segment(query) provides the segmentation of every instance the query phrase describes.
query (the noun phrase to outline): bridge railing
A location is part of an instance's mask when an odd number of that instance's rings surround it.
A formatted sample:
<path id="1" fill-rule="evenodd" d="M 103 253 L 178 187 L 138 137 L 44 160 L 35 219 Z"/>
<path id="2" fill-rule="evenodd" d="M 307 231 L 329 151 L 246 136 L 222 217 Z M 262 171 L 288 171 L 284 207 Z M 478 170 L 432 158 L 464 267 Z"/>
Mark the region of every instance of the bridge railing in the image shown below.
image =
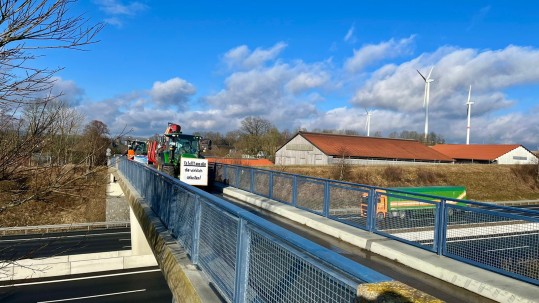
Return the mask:
<path id="1" fill-rule="evenodd" d="M 392 189 L 311 177 L 263 169 L 216 163 L 215 172 L 215 180 L 340 222 L 379 234 L 446 256 L 489 270 L 534 284 L 539 285 L 539 212 L 525 209 L 416 193 Z M 381 212 L 382 203 L 387 203 L 385 210 Z M 397 201 L 391 209 L 389 201 Z"/>
<path id="2" fill-rule="evenodd" d="M 142 196 L 172 234 L 186 250 L 192 262 L 199 266 L 216 287 L 225 300 L 231 302 L 354 302 L 359 284 L 387 281 L 389 278 L 342 256 L 294 234 L 230 203 L 139 163 L 125 160 L 119 162 L 119 170 Z"/>

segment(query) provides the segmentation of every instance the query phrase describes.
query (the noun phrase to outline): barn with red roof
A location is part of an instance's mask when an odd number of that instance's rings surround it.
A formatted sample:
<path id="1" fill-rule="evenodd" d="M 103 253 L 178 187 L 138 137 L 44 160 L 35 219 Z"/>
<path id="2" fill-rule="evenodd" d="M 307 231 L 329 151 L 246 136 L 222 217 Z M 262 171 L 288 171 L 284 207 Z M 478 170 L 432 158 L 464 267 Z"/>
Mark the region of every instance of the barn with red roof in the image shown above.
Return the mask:
<path id="1" fill-rule="evenodd" d="M 299 132 L 276 152 L 275 161 L 275 165 L 329 165 L 338 163 L 345 158 L 347 163 L 356 164 L 385 164 L 392 163 L 396 164 L 415 163 L 452 163 L 453 159 L 430 148 L 415 140 L 384 138 L 321 133 L 303 132 Z"/>
<path id="2" fill-rule="evenodd" d="M 471 144 L 467 145 L 463 144 L 437 144 L 431 148 L 454 159 L 458 163 L 498 164 L 534 164 L 538 163 L 538 157 L 521 145 L 515 144 Z"/>

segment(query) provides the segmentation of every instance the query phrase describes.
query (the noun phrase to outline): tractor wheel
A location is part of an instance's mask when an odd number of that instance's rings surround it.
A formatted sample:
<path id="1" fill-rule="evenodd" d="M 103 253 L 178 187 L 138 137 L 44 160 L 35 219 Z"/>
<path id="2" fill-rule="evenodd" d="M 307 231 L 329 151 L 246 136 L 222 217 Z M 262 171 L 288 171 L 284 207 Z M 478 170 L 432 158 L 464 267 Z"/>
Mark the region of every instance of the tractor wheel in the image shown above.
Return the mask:
<path id="1" fill-rule="evenodd" d="M 175 171 L 174 166 L 170 165 L 163 165 L 162 167 L 162 171 L 166 174 L 172 177 L 175 177 Z"/>

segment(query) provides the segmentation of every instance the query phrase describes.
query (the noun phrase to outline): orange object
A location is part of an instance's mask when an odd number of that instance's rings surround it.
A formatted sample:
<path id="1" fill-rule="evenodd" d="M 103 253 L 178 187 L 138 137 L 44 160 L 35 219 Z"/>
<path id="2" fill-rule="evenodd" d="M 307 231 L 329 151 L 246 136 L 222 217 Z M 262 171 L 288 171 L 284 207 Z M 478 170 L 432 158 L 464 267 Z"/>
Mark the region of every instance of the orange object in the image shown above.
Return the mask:
<path id="1" fill-rule="evenodd" d="M 129 149 L 128 152 L 128 158 L 129 160 L 133 160 L 134 159 L 135 151 L 133 149 Z"/>
<path id="2" fill-rule="evenodd" d="M 210 162 L 211 162 L 236 165 L 249 166 L 273 166 L 274 164 L 270 161 L 267 159 L 254 159 L 232 158 L 206 158 Z"/>

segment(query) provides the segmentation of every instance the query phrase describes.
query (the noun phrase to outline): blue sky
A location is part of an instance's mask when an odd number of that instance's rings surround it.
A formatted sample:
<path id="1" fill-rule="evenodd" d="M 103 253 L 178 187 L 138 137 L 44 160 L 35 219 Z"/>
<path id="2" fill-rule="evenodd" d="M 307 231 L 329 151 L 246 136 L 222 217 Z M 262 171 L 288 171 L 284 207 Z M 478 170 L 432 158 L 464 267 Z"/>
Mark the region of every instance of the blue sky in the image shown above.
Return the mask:
<path id="1" fill-rule="evenodd" d="M 371 134 L 378 131 L 386 136 L 393 131 L 412 130 L 423 132 L 425 115 L 423 105 L 424 82 L 415 70 L 425 73 L 433 66 L 428 129 L 444 136 L 449 143 L 464 143 L 466 131 L 466 102 L 468 87 L 472 84 L 472 120 L 471 143 L 520 143 L 531 149 L 539 149 L 539 20 L 539 5 L 532 1 L 187 1 L 79 0 L 73 8 L 73 13 L 83 13 L 94 21 L 104 22 L 108 26 L 98 35 L 99 43 L 86 47 L 87 51 L 51 51 L 41 60 L 40 64 L 65 67 L 58 75 L 56 86 L 74 106 L 84 112 L 88 120 L 98 119 L 107 124 L 113 135 L 129 129 L 134 136 L 147 136 L 164 131 L 167 122 L 179 122 L 185 132 L 204 131 L 226 132 L 237 128 L 246 116 L 258 116 L 270 120 L 280 129 L 350 129 L 365 134 L 365 108 L 372 110 Z"/>

